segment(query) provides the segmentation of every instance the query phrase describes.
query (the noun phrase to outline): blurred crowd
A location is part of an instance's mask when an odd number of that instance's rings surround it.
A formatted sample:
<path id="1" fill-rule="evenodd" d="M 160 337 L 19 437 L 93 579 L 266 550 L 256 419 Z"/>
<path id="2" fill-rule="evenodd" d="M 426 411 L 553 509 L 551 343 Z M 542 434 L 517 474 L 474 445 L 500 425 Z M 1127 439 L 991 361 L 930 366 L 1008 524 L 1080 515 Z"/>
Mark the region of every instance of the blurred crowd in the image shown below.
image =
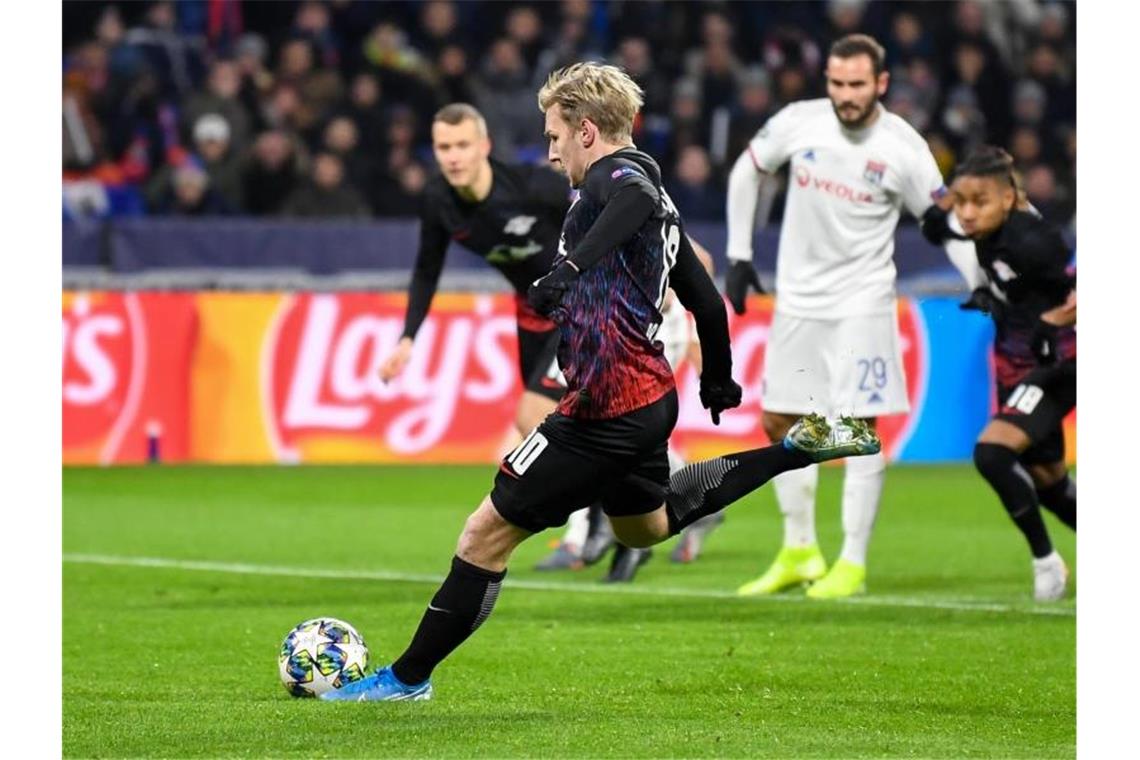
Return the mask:
<path id="1" fill-rule="evenodd" d="M 945 174 L 968 149 L 984 141 L 1005 146 L 1016 159 L 1031 201 L 1051 220 L 1070 225 L 1075 213 L 1076 107 L 1075 5 L 1027 0 L 916 2 L 845 0 L 781 2 L 664 2 L 660 0 L 567 0 L 537 3 L 421 1 L 184 1 L 144 3 L 64 2 L 63 159 L 65 215 L 80 217 L 148 214 L 325 217 L 414 216 L 424 184 L 435 168 L 429 144 L 432 113 L 446 102 L 470 101 L 486 114 L 497 157 L 542 163 L 546 151 L 534 93 L 551 70 L 577 60 L 604 60 L 623 66 L 645 89 L 646 103 L 635 129 L 634 142 L 660 160 L 670 194 L 687 219 L 724 220 L 726 173 L 753 133 L 780 107 L 798 99 L 825 96 L 822 72 L 831 40 L 855 30 L 872 34 L 885 45 L 891 82 L 885 104 L 924 134 Z"/>

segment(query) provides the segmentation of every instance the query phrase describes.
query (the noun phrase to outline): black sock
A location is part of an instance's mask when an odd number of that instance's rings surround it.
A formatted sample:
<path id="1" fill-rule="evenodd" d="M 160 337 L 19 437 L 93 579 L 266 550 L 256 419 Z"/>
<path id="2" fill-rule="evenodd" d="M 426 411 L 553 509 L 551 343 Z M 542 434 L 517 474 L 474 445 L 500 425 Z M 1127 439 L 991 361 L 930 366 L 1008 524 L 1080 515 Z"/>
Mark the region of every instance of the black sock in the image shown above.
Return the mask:
<path id="1" fill-rule="evenodd" d="M 685 466 L 671 476 L 669 493 L 666 499 L 666 508 L 669 524 L 670 535 L 675 535 L 687 526 L 708 515 L 716 513 L 743 496 L 757 489 L 782 472 L 807 466 L 812 462 L 802 451 L 785 448 L 782 442 L 764 448 L 735 453 Z"/>
<path id="2" fill-rule="evenodd" d="M 1042 558 L 1051 553 L 1053 548 L 1038 506 L 1037 495 L 1031 478 L 1018 461 L 1016 452 L 1005 446 L 987 443 L 977 443 L 974 450 L 974 461 L 978 470 L 996 492 L 1013 520 L 1028 541 L 1034 558 Z"/>
<path id="3" fill-rule="evenodd" d="M 392 665 L 393 672 L 400 681 L 408 685 L 416 685 L 428 679 L 435 667 L 470 636 L 482 624 L 492 611 L 506 571 L 494 572 L 482 569 L 454 556 L 450 572 L 431 601 L 408 648 Z"/>
<path id="4" fill-rule="evenodd" d="M 1076 506 L 1077 494 L 1076 483 L 1066 474 L 1061 480 L 1049 486 L 1037 490 L 1038 499 L 1041 504 L 1052 512 L 1066 525 L 1076 531 Z"/>

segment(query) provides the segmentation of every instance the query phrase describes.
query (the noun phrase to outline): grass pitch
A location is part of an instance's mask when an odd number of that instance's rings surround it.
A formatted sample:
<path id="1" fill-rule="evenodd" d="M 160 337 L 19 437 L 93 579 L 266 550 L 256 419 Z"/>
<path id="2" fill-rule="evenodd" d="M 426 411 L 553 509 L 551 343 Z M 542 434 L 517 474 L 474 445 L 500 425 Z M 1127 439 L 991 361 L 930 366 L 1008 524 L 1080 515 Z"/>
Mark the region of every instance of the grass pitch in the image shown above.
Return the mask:
<path id="1" fill-rule="evenodd" d="M 322 614 L 347 619 L 363 633 L 379 665 L 401 652 L 448 564 L 464 518 L 490 486 L 493 467 L 181 468 L 64 470 L 64 755 L 71 757 L 297 756 L 886 757 L 1071 757 L 1075 755 L 1075 604 L 1034 605 L 1025 543 L 984 483 L 967 467 L 895 467 L 889 471 L 871 554 L 868 596 L 852 602 L 810 602 L 797 592 L 768 599 L 735 599 L 730 592 L 765 569 L 781 540 L 780 519 L 770 488 L 734 505 L 697 564 L 672 567 L 663 544 L 630 588 L 601 587 L 602 566 L 558 576 L 531 571 L 553 533 L 536 537 L 518 551 L 493 617 L 435 673 L 436 700 L 412 704 L 328 704 L 290 698 L 277 681 L 276 656 L 282 637 L 296 622 Z M 817 518 L 823 551 L 833 561 L 842 539 L 838 509 L 841 469 L 822 470 Z M 1075 567 L 1075 537 L 1049 516 L 1048 524 L 1060 552 Z"/>

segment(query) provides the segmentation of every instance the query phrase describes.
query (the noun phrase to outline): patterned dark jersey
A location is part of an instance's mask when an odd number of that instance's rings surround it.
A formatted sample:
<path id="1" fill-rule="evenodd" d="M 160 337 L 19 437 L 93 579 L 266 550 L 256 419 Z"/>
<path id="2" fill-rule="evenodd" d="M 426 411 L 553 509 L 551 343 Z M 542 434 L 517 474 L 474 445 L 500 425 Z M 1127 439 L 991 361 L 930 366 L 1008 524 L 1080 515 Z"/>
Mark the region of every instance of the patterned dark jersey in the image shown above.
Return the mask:
<path id="1" fill-rule="evenodd" d="M 510 165 L 491 158 L 493 177 L 490 195 L 481 202 L 473 203 L 463 200 L 441 175 L 434 176 L 426 186 L 422 200 L 420 241 L 410 289 L 404 335 L 413 338 L 426 315 L 437 287 L 449 244 L 454 241 L 484 259 L 504 275 L 520 298 L 520 319 L 533 323 L 522 325 L 528 329 L 554 329 L 550 322 L 533 313 L 524 300 L 529 284 L 548 272 L 557 253 L 561 227 L 570 203 L 570 189 L 565 177 L 549 169 L 525 165 Z"/>
<path id="2" fill-rule="evenodd" d="M 1061 305 L 1075 284 L 1067 269 L 1071 254 L 1058 229 L 1029 211 L 1014 211 L 999 230 L 987 238 L 975 242 L 979 262 L 986 272 L 992 288 L 1004 301 L 1005 307 L 995 319 L 996 333 L 994 350 L 998 385 L 1008 388 L 1016 385 L 1038 365 L 1032 349 L 1032 338 L 1041 313 Z M 1076 334 L 1073 326 L 1059 330 L 1057 342 L 1058 358 L 1063 361 L 1076 359 Z"/>
<path id="3" fill-rule="evenodd" d="M 589 169 L 565 221 L 557 264 L 576 249 L 616 191 L 631 186 L 653 198 L 655 209 L 633 236 L 617 245 L 596 263 L 583 271 L 551 316 L 560 329 L 558 359 L 569 388 L 558 406 L 563 415 L 586 419 L 609 419 L 646 406 L 666 395 L 675 385 L 671 369 L 664 356 L 661 342 L 653 339 L 662 319 L 660 311 L 668 280 L 684 232 L 679 214 L 661 185 L 660 169 L 651 157 L 632 148 L 624 148 L 594 163 Z"/>

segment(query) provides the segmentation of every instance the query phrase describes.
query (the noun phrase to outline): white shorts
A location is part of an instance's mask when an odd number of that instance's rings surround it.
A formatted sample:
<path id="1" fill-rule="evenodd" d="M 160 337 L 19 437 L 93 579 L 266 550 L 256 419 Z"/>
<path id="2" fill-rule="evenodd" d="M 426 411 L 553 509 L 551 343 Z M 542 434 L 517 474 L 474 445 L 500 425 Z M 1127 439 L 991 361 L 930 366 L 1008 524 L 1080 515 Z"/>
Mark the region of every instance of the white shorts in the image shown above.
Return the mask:
<path id="1" fill-rule="evenodd" d="M 848 415 L 864 418 L 907 412 L 909 408 L 897 323 L 897 313 L 865 315 L 832 320 L 808 319 L 784 315 L 777 311 L 774 315 L 766 349 L 762 386 L 762 406 L 766 411 L 798 415 L 814 412 L 827 416 Z"/>

